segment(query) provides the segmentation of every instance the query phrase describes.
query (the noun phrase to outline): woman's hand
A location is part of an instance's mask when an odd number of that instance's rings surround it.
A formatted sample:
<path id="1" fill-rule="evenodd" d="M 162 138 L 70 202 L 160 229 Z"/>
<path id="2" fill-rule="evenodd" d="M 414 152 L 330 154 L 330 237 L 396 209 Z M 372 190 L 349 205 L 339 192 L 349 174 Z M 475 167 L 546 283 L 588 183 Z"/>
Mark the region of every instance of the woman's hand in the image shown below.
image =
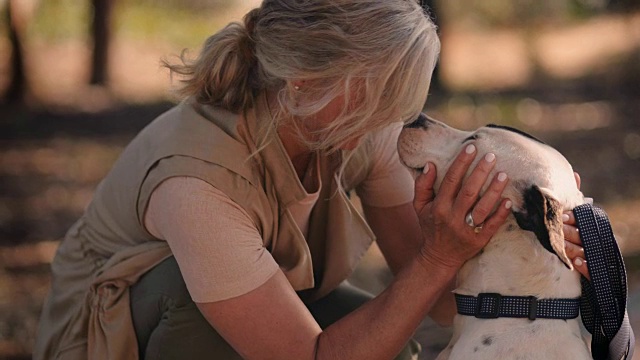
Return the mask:
<path id="1" fill-rule="evenodd" d="M 565 241 L 566 254 L 571 260 L 576 270 L 586 278 L 590 280 L 590 275 L 588 271 L 581 239 L 579 235 L 579 231 L 577 227 L 574 215 L 572 211 L 563 212 L 563 229 Z M 582 181 L 578 173 L 574 173 L 576 179 L 576 183 L 579 189 Z"/>
<path id="2" fill-rule="evenodd" d="M 506 174 L 498 173 L 482 197 L 478 198 L 479 193 L 495 164 L 495 155 L 490 153 L 480 161 L 468 178 L 463 179 L 476 155 L 476 147 L 471 143 L 457 157 L 444 177 L 438 195 L 434 197 L 433 185 L 436 178 L 436 170 L 434 165 L 430 163 L 425 166 L 425 172 L 416 179 L 414 206 L 419 218 L 424 240 L 421 254 L 425 260 L 446 268 L 458 269 L 466 261 L 478 253 L 487 243 L 510 214 L 511 201 L 501 198 L 502 193 L 508 182 Z M 472 226 L 465 220 L 471 214 Z M 497 209 L 492 215 L 491 212 L 497 205 Z"/>

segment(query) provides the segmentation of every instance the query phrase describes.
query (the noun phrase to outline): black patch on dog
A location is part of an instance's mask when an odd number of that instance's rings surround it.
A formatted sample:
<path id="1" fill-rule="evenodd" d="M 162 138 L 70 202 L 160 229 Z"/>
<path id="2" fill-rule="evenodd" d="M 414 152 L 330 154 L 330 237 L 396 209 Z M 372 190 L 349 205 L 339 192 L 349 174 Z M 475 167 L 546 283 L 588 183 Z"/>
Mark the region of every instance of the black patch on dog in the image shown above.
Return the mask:
<path id="1" fill-rule="evenodd" d="M 489 128 L 494 128 L 501 129 L 513 132 L 521 135 L 538 142 L 542 144 L 546 144 L 544 142 L 533 136 L 520 130 L 507 126 L 493 124 L 489 124 L 485 126 Z"/>
<path id="2" fill-rule="evenodd" d="M 493 340 L 491 336 L 487 336 L 482 340 L 482 344 L 486 346 L 490 346 L 492 344 Z"/>
<path id="3" fill-rule="evenodd" d="M 541 245 L 548 251 L 554 254 L 569 268 L 569 266 L 563 259 L 562 254 L 558 254 L 554 248 L 564 248 L 564 240 L 555 235 L 561 233 L 562 222 L 558 220 L 562 208 L 559 202 L 551 197 L 545 196 L 537 185 L 533 185 L 523 191 L 524 208 L 521 212 L 513 211 L 515 217 L 518 224 L 522 229 L 534 232 Z M 562 242 L 562 244 L 554 242 Z"/>
<path id="4" fill-rule="evenodd" d="M 479 135 L 476 134 L 472 135 L 463 140 L 462 143 L 464 143 L 470 140 L 475 140 L 479 137 L 477 136 Z"/>

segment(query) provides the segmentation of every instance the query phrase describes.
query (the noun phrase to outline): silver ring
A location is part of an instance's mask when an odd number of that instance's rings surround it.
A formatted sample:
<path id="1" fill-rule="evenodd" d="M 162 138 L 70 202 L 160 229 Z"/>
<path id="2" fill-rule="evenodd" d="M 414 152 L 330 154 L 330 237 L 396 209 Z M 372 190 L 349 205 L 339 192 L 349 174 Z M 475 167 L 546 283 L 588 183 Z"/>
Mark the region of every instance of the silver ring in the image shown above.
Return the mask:
<path id="1" fill-rule="evenodd" d="M 471 227 L 476 227 L 476 225 L 472 216 L 472 212 L 470 212 L 466 215 L 465 220 L 466 224 L 470 226 Z"/>
<path id="2" fill-rule="evenodd" d="M 465 219 L 465 223 L 471 227 L 473 228 L 474 233 L 479 234 L 483 227 L 483 223 L 476 225 L 472 216 L 472 212 L 470 212 L 466 215 Z"/>

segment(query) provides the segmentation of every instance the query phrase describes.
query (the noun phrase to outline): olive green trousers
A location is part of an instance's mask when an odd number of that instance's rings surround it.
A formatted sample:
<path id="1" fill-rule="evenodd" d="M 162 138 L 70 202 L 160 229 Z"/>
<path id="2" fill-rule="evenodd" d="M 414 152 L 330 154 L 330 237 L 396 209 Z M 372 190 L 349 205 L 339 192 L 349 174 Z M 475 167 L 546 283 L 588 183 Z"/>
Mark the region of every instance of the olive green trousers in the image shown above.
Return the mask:
<path id="1" fill-rule="evenodd" d="M 192 301 L 174 257 L 170 257 L 145 274 L 130 290 L 131 311 L 141 359 L 154 360 L 185 359 L 193 360 L 202 359 L 241 359 L 240 355 L 211 327 Z M 325 328 L 371 299 L 372 295 L 351 285 L 343 284 L 327 296 L 307 306 L 309 310 L 321 327 Z M 411 339 L 396 359 L 406 360 L 416 359 L 420 350 L 420 345 Z"/>

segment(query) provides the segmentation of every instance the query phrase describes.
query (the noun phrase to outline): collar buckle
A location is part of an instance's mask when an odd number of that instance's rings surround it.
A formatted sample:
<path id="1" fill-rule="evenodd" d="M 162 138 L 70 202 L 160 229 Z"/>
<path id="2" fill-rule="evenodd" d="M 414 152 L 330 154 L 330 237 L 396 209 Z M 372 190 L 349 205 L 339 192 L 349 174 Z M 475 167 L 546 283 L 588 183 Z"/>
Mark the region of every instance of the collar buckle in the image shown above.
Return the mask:
<path id="1" fill-rule="evenodd" d="M 477 297 L 477 303 L 476 310 L 474 316 L 481 319 L 493 319 L 499 317 L 499 312 L 502 298 L 501 294 L 497 293 L 480 293 Z"/>
<path id="2" fill-rule="evenodd" d="M 528 297 L 529 301 L 529 308 L 528 319 L 530 320 L 534 320 L 537 318 L 536 313 L 537 315 L 538 299 L 534 296 L 530 296 Z"/>

